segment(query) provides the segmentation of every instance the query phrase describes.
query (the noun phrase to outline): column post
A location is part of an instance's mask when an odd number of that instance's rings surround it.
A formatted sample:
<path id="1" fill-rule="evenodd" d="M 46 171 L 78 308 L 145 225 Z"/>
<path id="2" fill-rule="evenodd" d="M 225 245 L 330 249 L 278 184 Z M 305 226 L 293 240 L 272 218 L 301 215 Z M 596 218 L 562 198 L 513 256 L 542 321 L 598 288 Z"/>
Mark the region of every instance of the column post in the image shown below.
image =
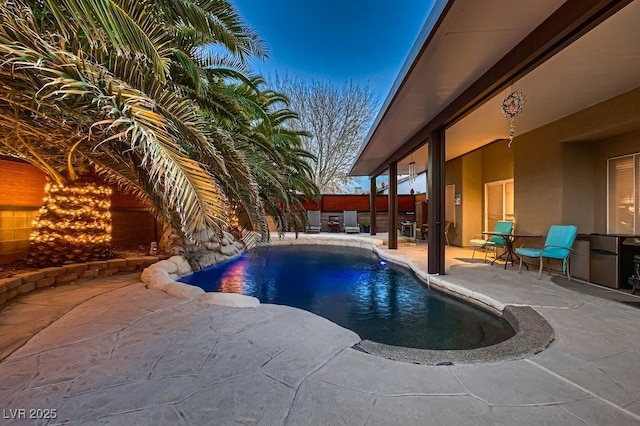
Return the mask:
<path id="1" fill-rule="evenodd" d="M 392 162 L 389 166 L 389 185 L 388 208 L 388 249 L 397 249 L 398 245 L 397 230 L 397 218 L 398 214 L 397 193 L 397 162 Z"/>
<path id="2" fill-rule="evenodd" d="M 431 133 L 428 145 L 428 162 L 427 183 L 428 205 L 428 248 L 427 273 L 445 275 L 445 246 L 444 241 L 445 205 L 445 132 L 444 128 L 438 128 Z"/>
<path id="3" fill-rule="evenodd" d="M 370 180 L 370 235 L 376 235 L 377 229 L 377 220 L 376 222 L 377 216 L 376 208 L 377 194 L 377 187 L 376 176 L 372 176 Z"/>

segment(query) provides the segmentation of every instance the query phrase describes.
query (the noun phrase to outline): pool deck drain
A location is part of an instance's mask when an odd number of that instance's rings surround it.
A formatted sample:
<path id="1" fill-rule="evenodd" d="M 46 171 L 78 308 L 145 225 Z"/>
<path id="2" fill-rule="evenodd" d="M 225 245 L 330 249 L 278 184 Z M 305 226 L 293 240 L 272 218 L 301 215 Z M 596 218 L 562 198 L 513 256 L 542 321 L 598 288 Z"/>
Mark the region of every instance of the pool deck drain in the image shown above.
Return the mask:
<path id="1" fill-rule="evenodd" d="M 43 423 L 182 424 L 441 424 L 474 425 L 513 424 L 640 425 L 640 355 L 640 309 L 572 291 L 553 284 L 547 275 L 537 281 L 537 272 L 519 274 L 514 270 L 480 263 L 456 262 L 455 258 L 470 258 L 470 251 L 447 247 L 448 275 L 439 278 L 504 305 L 530 306 L 550 323 L 557 337 L 548 348 L 525 359 L 476 364 L 430 366 L 393 361 L 351 349 L 359 340 L 358 336 L 320 317 L 286 306 L 262 305 L 252 309 L 205 305 L 148 290 L 132 279 L 129 284 L 88 298 L 78 297 L 77 304 L 0 363 L 0 399 L 5 409 L 56 409 L 57 419 Z M 61 290 L 49 289 L 29 295 L 0 314 L 0 323 L 7 334 L 17 330 L 11 325 L 39 319 L 42 306 L 59 303 L 61 297 L 47 297 Z M 404 247 L 391 254 L 426 264 L 425 246 Z M 74 297 L 74 291 L 65 292 L 67 301 Z M 25 419 L 22 424 L 37 424 Z"/>

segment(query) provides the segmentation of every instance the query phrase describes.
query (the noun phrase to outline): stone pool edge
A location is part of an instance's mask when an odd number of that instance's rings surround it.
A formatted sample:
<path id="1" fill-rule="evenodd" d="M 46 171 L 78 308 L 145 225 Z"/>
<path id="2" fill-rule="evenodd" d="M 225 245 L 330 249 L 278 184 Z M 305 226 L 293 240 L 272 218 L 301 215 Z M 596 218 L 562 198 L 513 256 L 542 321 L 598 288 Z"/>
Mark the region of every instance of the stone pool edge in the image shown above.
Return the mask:
<path id="1" fill-rule="evenodd" d="M 447 365 L 487 363 L 502 361 L 523 359 L 536 354 L 548 347 L 555 337 L 554 331 L 547 321 L 531 307 L 506 305 L 503 316 L 514 328 L 517 333 L 508 340 L 491 346 L 467 350 L 431 350 L 392 346 L 367 340 L 363 340 L 354 347 L 359 350 L 388 359 L 418 364 L 437 365 Z"/>
<path id="2" fill-rule="evenodd" d="M 255 307 L 261 304 L 255 297 L 231 293 L 205 292 L 202 288 L 176 281 L 180 277 L 187 275 L 193 272 L 192 268 L 186 259 L 182 256 L 177 255 L 165 260 L 162 260 L 144 269 L 139 279 L 150 289 L 161 290 L 171 296 L 191 300 L 196 300 L 205 304 L 235 307 Z M 228 259 L 231 260 L 240 255 L 238 255 Z"/>
<path id="3" fill-rule="evenodd" d="M 430 350 L 393 346 L 367 340 L 363 340 L 354 346 L 354 349 L 388 359 L 412 363 L 432 365 L 443 365 L 481 363 L 486 363 L 527 358 L 545 350 L 555 340 L 555 333 L 552 327 L 536 310 L 529 306 L 507 305 L 485 295 L 454 284 L 437 275 L 431 275 L 421 270 L 411 261 L 382 251 L 378 247 L 383 245 L 383 241 L 379 239 L 353 237 L 345 238 L 326 237 L 316 234 L 311 235 L 303 235 L 295 239 L 281 239 L 272 241 L 273 245 L 315 244 L 321 245 L 359 247 L 373 250 L 382 260 L 392 262 L 411 269 L 420 280 L 428 286 L 493 312 L 502 317 L 512 326 L 516 334 L 506 341 L 490 346 L 467 350 Z"/>

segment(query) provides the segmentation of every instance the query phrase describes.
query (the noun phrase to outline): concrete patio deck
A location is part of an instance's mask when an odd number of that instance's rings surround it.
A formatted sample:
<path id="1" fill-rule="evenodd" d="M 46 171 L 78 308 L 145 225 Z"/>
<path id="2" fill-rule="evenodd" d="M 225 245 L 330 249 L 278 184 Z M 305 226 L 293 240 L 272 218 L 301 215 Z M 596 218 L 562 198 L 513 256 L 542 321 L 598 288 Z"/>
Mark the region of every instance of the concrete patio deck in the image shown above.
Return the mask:
<path id="1" fill-rule="evenodd" d="M 553 326 L 557 338 L 545 351 L 523 360 L 448 366 L 426 366 L 387 360 L 351 349 L 360 339 L 354 333 L 307 312 L 285 306 L 261 305 L 256 308 L 234 308 L 206 305 L 170 297 L 161 291 L 146 290 L 133 274 L 74 286 L 51 288 L 28 295 L 0 313 L 0 336 L 22 333 L 26 342 L 14 343 L 13 352 L 0 363 L 0 423 L 5 424 L 221 424 L 254 424 L 489 425 L 586 424 L 617 425 L 640 424 L 640 309 L 569 290 L 553 283 L 548 275 L 537 281 L 537 272 L 518 274 L 516 269 L 470 260 L 471 251 L 447 246 L 447 275 L 432 278 L 500 303 L 532 306 Z M 418 268 L 426 269 L 426 245 L 380 250 L 413 261 Z M 56 419 L 29 419 L 29 409 L 55 409 Z M 13 327 L 16 323 L 27 324 L 37 322 L 39 327 Z M 17 419 L 20 408 L 28 418 Z"/>

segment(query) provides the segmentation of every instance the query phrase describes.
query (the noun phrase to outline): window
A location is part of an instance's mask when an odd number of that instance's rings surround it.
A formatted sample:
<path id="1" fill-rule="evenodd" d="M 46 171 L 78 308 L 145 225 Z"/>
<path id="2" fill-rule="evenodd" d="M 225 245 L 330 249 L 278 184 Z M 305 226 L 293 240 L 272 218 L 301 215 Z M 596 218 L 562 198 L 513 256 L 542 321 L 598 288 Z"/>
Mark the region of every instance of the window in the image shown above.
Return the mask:
<path id="1" fill-rule="evenodd" d="M 485 230 L 493 230 L 498 221 L 514 221 L 514 179 L 507 179 L 509 180 L 498 181 L 485 184 L 485 209 L 484 222 Z"/>
<path id="2" fill-rule="evenodd" d="M 617 234 L 636 234 L 640 229 L 640 221 L 638 215 L 639 192 L 638 190 L 640 183 L 640 153 L 620 157 L 608 159 L 607 232 Z"/>

